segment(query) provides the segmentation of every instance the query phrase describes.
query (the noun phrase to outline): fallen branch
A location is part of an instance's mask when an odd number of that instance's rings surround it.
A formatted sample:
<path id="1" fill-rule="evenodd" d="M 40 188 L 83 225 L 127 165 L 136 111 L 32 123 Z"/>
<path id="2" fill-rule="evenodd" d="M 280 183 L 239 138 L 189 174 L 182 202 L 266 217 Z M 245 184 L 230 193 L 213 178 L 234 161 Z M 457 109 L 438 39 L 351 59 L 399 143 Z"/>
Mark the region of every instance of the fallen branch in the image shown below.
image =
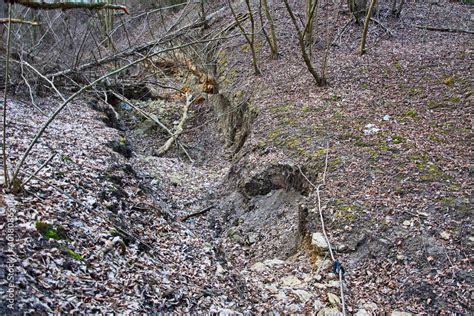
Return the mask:
<path id="1" fill-rule="evenodd" d="M 449 28 L 437 27 L 426 25 L 413 25 L 414 27 L 431 31 L 445 32 L 458 33 L 463 33 L 474 34 L 474 31 L 466 30 L 465 29 Z"/>
<path id="2" fill-rule="evenodd" d="M 20 74 L 24 82 L 28 89 L 32 105 L 38 110 L 41 114 L 46 115 L 36 103 L 34 98 L 33 91 L 33 90 L 26 77 L 25 78 L 24 69 L 23 58 L 21 54 L 20 56 L 20 60 L 21 60 L 20 64 L 20 68 L 21 72 Z"/>
<path id="3" fill-rule="evenodd" d="M 339 42 L 341 38 L 348 28 L 350 24 L 352 21 L 352 19 L 349 19 L 344 26 L 336 35 L 332 43 L 331 44 L 332 46 L 336 46 L 338 45 L 337 42 Z"/>
<path id="4" fill-rule="evenodd" d="M 9 2 L 18 4 L 35 9 L 50 10 L 60 9 L 64 10 L 73 9 L 77 9 L 81 8 L 99 10 L 104 9 L 121 10 L 128 14 L 129 14 L 126 6 L 120 5 L 111 4 L 106 2 L 101 2 L 97 1 L 93 2 L 91 1 L 87 2 L 71 1 L 62 1 L 48 2 L 37 0 L 10 0 Z"/>
<path id="5" fill-rule="evenodd" d="M 110 92 L 121 101 L 126 103 L 140 114 L 146 118 L 150 120 L 159 126 L 164 130 L 171 136 L 173 136 L 173 132 L 165 125 L 160 121 L 158 119 L 156 116 L 148 113 L 143 110 L 135 105 L 128 99 L 122 95 L 119 94 L 113 91 Z M 183 151 L 191 162 L 193 162 L 193 160 L 187 151 L 182 144 L 178 141 L 178 144 Z"/>
<path id="6" fill-rule="evenodd" d="M 0 18 L 0 24 L 5 24 L 9 23 L 16 24 L 27 24 L 33 26 L 39 26 L 40 24 L 36 22 L 12 18 Z"/>
<path id="7" fill-rule="evenodd" d="M 179 135 L 183 132 L 185 122 L 186 122 L 188 115 L 188 111 L 190 106 L 194 100 L 192 99 L 192 95 L 187 93 L 186 94 L 186 101 L 181 119 L 177 127 L 176 126 L 176 131 L 172 135 L 165 143 L 165 144 L 160 147 L 157 152 L 157 155 L 160 156 L 167 152 L 171 146 L 177 139 Z"/>
<path id="8" fill-rule="evenodd" d="M 25 186 L 33 177 L 37 176 L 40 171 L 49 164 L 56 155 L 58 153 L 53 153 L 39 168 L 24 181 L 23 181 L 22 185 Z"/>
<path id="9" fill-rule="evenodd" d="M 189 214 L 183 217 L 180 221 L 183 222 L 193 217 L 194 217 L 205 214 L 206 213 L 210 210 L 214 208 L 217 205 L 213 205 L 209 206 L 196 212 Z"/>
<path id="10" fill-rule="evenodd" d="M 389 35 L 393 37 L 394 35 L 392 31 L 381 22 L 378 20 L 374 18 L 370 18 L 370 20 L 381 26 Z"/>

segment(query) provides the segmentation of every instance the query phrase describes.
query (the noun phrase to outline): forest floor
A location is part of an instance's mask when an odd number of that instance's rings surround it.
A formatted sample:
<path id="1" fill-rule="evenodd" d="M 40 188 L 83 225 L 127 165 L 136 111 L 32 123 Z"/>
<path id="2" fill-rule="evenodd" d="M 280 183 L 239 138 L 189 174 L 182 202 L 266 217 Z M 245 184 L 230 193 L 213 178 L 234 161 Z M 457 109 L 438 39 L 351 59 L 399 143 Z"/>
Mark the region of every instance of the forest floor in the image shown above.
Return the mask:
<path id="1" fill-rule="evenodd" d="M 241 38 L 232 40 L 219 55 L 221 89 L 235 102 L 248 95 L 251 112 L 255 115 L 247 141 L 236 155 L 225 148 L 209 102 L 192 106 L 188 124 L 180 140 L 194 160 L 193 164 L 177 146 L 162 158 L 154 154 L 168 136 L 127 108 L 119 110 L 122 125 L 111 127 L 97 103 L 79 99 L 58 117 L 32 152 L 23 176 L 27 177 L 54 155 L 45 167 L 29 181 L 21 195 L 4 194 L 0 197 L 2 231 L 9 227 L 7 220 L 14 220 L 14 241 L 2 239 L 0 265 L 15 264 L 14 310 L 26 312 L 188 312 L 259 313 L 268 312 L 303 313 L 334 312 L 341 309 L 338 280 L 327 253 L 316 253 L 301 241 L 301 204 L 318 213 L 316 194 L 300 175 L 305 174 L 317 185 L 325 178 L 320 197 L 330 240 L 345 270 L 344 289 L 347 312 L 363 314 L 400 311 L 415 313 L 472 313 L 474 296 L 472 266 L 474 240 L 471 203 L 472 177 L 472 34 L 436 32 L 417 28 L 414 24 L 472 29 L 471 7 L 445 2 L 430 9 L 426 3 L 408 3 L 400 20 L 386 17 L 382 21 L 392 34 L 376 23 L 370 29 L 367 55 L 357 55 L 361 27 L 351 23 L 329 53 L 328 87 L 317 88 L 301 62 L 289 19 L 282 6 L 275 9 L 275 21 L 281 44 L 279 60 L 268 60 L 266 48 L 259 48 L 261 76 L 253 76 L 247 44 Z M 13 164 L 46 117 L 27 101 L 18 98 L 8 101 L 8 150 Z M 179 119 L 184 97 L 177 97 L 170 101 L 138 103 L 171 126 Z M 0 310 L 8 310 L 7 290 L 11 283 L 2 269 Z M 51 97 L 36 102 L 44 113 L 50 113 L 59 102 Z M 342 29 L 348 17 L 336 16 L 317 26 L 318 30 L 333 24 Z M 323 39 L 316 41 L 314 60 L 325 52 Z M 318 218 L 311 223 L 309 234 L 320 232 Z M 286 175 L 283 184 L 273 179 L 281 173 Z"/>

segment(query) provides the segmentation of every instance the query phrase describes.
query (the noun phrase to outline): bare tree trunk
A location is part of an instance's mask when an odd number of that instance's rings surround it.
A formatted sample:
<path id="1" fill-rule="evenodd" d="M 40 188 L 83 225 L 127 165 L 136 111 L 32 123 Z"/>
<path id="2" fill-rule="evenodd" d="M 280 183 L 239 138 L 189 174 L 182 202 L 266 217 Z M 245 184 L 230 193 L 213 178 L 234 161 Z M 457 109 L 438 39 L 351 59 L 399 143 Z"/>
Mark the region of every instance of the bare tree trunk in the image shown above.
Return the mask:
<path id="1" fill-rule="evenodd" d="M 245 0 L 246 5 L 249 13 L 249 17 L 251 24 L 251 42 L 250 46 L 252 53 L 252 55 L 254 70 L 255 75 L 259 75 L 262 73 L 261 72 L 258 67 L 257 63 L 257 59 L 255 45 L 255 22 L 250 4 L 250 0 Z"/>
<path id="2" fill-rule="evenodd" d="M 7 117 L 7 104 L 8 88 L 9 82 L 8 84 L 9 70 L 9 63 L 11 40 L 11 22 L 9 22 L 7 32 L 7 44 L 6 53 L 4 85 L 3 106 L 3 120 L 2 143 L 2 158 L 4 177 L 4 183 L 5 187 L 9 187 L 9 178 L 7 160 L 7 148 L 6 139 Z M 8 19 L 11 20 L 11 4 L 8 4 Z"/>
<path id="3" fill-rule="evenodd" d="M 51 10 L 60 9 L 64 10 L 80 8 L 93 9 L 99 10 L 104 9 L 122 10 L 128 14 L 128 11 L 126 7 L 122 5 L 111 5 L 108 1 L 92 0 L 86 1 L 82 0 L 70 1 L 49 1 L 47 2 L 43 0 L 8 0 L 12 3 L 17 3 L 29 7 L 37 9 L 47 10 Z"/>
<path id="4" fill-rule="evenodd" d="M 314 5 L 316 4 L 317 0 L 306 0 L 305 5 L 306 6 L 305 11 L 305 16 L 306 22 L 305 22 L 308 26 L 308 30 L 305 36 L 304 40 L 307 47 L 310 47 L 309 51 L 311 56 L 311 46 L 313 45 L 313 32 L 315 15 L 315 10 L 313 10 Z"/>
<path id="5" fill-rule="evenodd" d="M 391 11 L 392 15 L 396 17 L 399 17 L 403 8 L 404 2 L 404 0 L 400 0 L 400 2 L 397 8 L 397 0 L 393 0 Z"/>
<path id="6" fill-rule="evenodd" d="M 363 33 L 361 41 L 360 50 L 360 55 L 363 55 L 365 52 L 366 36 L 367 38 L 368 28 L 369 24 L 372 13 L 377 1 L 378 0 L 372 0 L 370 5 L 365 19 Z"/>
<path id="7" fill-rule="evenodd" d="M 271 58 L 274 59 L 278 58 L 278 51 L 276 34 L 275 32 L 273 20 L 271 15 L 270 12 L 268 4 L 268 0 L 261 0 L 261 2 L 265 16 L 269 24 L 269 34 L 270 32 L 269 39 L 269 43 L 271 51 Z"/>
<path id="8" fill-rule="evenodd" d="M 204 29 L 207 29 L 208 27 L 206 16 L 205 7 L 205 0 L 200 0 L 200 18 Z"/>
<path id="9" fill-rule="evenodd" d="M 106 39 L 105 43 L 107 48 L 113 47 L 113 43 L 110 34 L 113 28 L 113 10 L 109 9 L 105 9 L 105 10 L 99 13 L 100 21 L 102 25 L 103 35 Z M 105 2 L 110 5 L 112 4 L 112 0 L 106 0 L 103 2 Z"/>
<path id="10" fill-rule="evenodd" d="M 236 22 L 243 36 L 244 36 L 250 47 L 251 52 L 252 56 L 252 61 L 255 75 L 260 75 L 261 72 L 258 66 L 255 45 L 255 21 L 252 12 L 250 4 L 250 0 L 244 0 L 248 10 L 249 17 L 251 24 L 250 36 L 248 35 L 243 27 L 241 22 L 235 11 L 232 6 L 231 0 L 227 0 L 229 7 Z"/>
<path id="11" fill-rule="evenodd" d="M 308 21 L 311 20 L 317 5 L 319 1 L 314 0 L 312 11 L 310 13 L 310 20 L 307 19 L 303 30 L 300 29 L 297 19 L 292 10 L 287 0 L 283 0 L 289 14 L 292 22 L 296 30 L 298 37 L 299 44 L 301 51 L 303 59 L 306 65 L 308 70 L 311 74 L 315 80 L 318 86 L 323 86 L 327 83 L 323 76 L 320 76 L 313 66 L 305 44 L 305 36 L 308 31 L 309 27 Z"/>
<path id="12" fill-rule="evenodd" d="M 359 24 L 360 18 L 363 17 L 366 11 L 367 4 L 367 0 L 347 0 L 349 10 L 352 14 L 355 20 L 356 24 Z"/>

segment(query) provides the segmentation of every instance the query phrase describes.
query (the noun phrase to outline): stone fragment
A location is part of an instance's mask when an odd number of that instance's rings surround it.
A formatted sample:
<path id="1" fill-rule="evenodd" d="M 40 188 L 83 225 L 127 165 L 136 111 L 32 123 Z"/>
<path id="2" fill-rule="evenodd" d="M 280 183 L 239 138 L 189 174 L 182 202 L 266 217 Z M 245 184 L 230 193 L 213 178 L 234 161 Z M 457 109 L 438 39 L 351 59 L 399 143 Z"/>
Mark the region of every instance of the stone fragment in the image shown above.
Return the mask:
<path id="1" fill-rule="evenodd" d="M 313 312 L 317 312 L 323 308 L 324 306 L 324 304 L 319 300 L 314 300 L 313 305 Z"/>
<path id="2" fill-rule="evenodd" d="M 372 302 L 369 302 L 363 305 L 364 310 L 365 309 L 369 311 L 369 312 L 373 312 L 377 310 L 378 308 L 376 304 Z"/>
<path id="3" fill-rule="evenodd" d="M 451 236 L 448 232 L 444 231 L 443 230 L 440 234 L 441 238 L 443 238 L 445 240 L 449 240 Z"/>
<path id="4" fill-rule="evenodd" d="M 273 284 L 268 284 L 270 285 L 266 285 L 265 287 L 270 293 L 274 294 L 278 293 L 278 288 Z"/>
<path id="5" fill-rule="evenodd" d="M 315 283 L 314 286 L 319 289 L 326 289 L 326 284 L 319 283 Z"/>
<path id="6" fill-rule="evenodd" d="M 296 304 L 292 304 L 288 306 L 288 312 L 291 313 L 298 313 L 300 311 L 301 307 L 300 305 Z"/>
<path id="7" fill-rule="evenodd" d="M 317 248 L 321 251 L 327 251 L 329 248 L 325 238 L 323 234 L 318 232 L 312 234 L 312 239 L 311 244 Z"/>
<path id="8" fill-rule="evenodd" d="M 327 294 L 329 302 L 335 307 L 336 306 L 340 306 L 341 302 L 340 297 L 332 293 L 328 292 Z"/>
<path id="9" fill-rule="evenodd" d="M 287 302 L 287 296 L 283 291 L 279 291 L 277 295 L 275 297 L 277 300 L 285 302 L 286 300 Z"/>
<path id="10" fill-rule="evenodd" d="M 258 234 L 254 233 L 252 233 L 248 235 L 248 242 L 249 244 L 253 244 L 257 243 L 258 239 Z"/>
<path id="11" fill-rule="evenodd" d="M 278 259 L 268 259 L 262 262 L 268 267 L 271 268 L 275 266 L 280 266 L 285 264 L 285 261 Z"/>
<path id="12" fill-rule="evenodd" d="M 317 316 L 339 316 L 343 314 L 336 308 L 322 308 L 317 314 Z"/>
<path id="13" fill-rule="evenodd" d="M 298 287 L 303 283 L 297 277 L 293 276 L 288 276 L 284 278 L 283 277 L 282 283 L 284 286 L 291 287 Z"/>
<path id="14" fill-rule="evenodd" d="M 412 316 L 412 314 L 408 312 L 396 311 L 392 311 L 391 316 Z"/>
<path id="15" fill-rule="evenodd" d="M 225 309 L 220 309 L 218 313 L 219 316 L 237 316 L 244 315 L 236 311 L 229 309 L 223 308 Z"/>
<path id="16" fill-rule="evenodd" d="M 251 266 L 250 270 L 253 271 L 258 272 L 262 272 L 266 271 L 267 267 L 266 265 L 261 262 L 256 262 L 255 264 Z"/>
<path id="17" fill-rule="evenodd" d="M 216 275 L 222 275 L 225 271 L 225 270 L 222 266 L 221 264 L 217 263 L 216 268 Z"/>
<path id="18" fill-rule="evenodd" d="M 313 295 L 309 292 L 304 290 L 294 290 L 293 292 L 297 297 L 298 295 L 299 300 L 303 303 L 305 303 L 311 299 Z"/>
<path id="19" fill-rule="evenodd" d="M 363 309 L 359 309 L 357 312 L 356 314 L 355 312 L 355 316 L 370 316 L 369 312 L 367 310 Z"/>

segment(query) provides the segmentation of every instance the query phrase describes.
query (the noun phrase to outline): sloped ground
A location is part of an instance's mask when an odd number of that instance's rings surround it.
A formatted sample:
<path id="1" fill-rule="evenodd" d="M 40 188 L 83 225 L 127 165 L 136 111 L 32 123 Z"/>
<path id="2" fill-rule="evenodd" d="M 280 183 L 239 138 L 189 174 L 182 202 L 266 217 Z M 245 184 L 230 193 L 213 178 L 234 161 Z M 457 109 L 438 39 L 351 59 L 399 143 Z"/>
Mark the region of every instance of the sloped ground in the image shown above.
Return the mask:
<path id="1" fill-rule="evenodd" d="M 215 247 L 181 223 L 177 217 L 198 206 L 195 201 L 204 189 L 212 190 L 218 182 L 209 178 L 207 170 L 198 170 L 172 158 L 145 157 L 135 153 L 130 161 L 111 150 L 106 144 L 120 137 L 118 131 L 107 127 L 97 118 L 99 114 L 81 102 L 70 107 L 71 113 L 66 113 L 57 120 L 30 159 L 29 169 L 33 170 L 41 165 L 53 151 L 58 154 L 38 175 L 48 183 L 34 179 L 29 182 L 24 193 L 15 197 L 8 195 L 3 197 L 2 206 L 8 205 L 15 219 L 14 253 L 3 253 L 3 260 L 14 260 L 17 270 L 15 274 L 15 310 L 26 312 L 54 312 L 75 311 L 79 312 L 134 311 L 198 311 L 221 307 L 228 303 L 226 297 L 248 300 L 251 292 L 238 274 L 232 271 L 225 275 L 215 269 L 219 267 Z M 8 140 L 13 149 L 23 148 L 42 117 L 26 104 L 11 102 Z M 180 174 L 189 185 L 187 195 L 171 188 L 166 181 L 177 181 L 172 174 Z M 43 106 L 45 110 L 52 108 L 53 100 L 49 100 Z M 2 298 L 2 309 L 6 308 L 8 302 Z M 2 280 L 2 289 L 6 289 L 7 279 Z M 7 215 L 3 206 L 2 217 Z M 239 281 L 243 289 L 236 287 Z M 191 206 L 183 205 L 186 200 Z M 59 190 L 72 196 L 65 196 Z"/>
<path id="2" fill-rule="evenodd" d="M 413 24 L 456 28 L 473 29 L 469 6 L 444 2 L 433 6 L 430 13 L 428 4 L 408 4 L 401 20 L 383 19 L 384 26 L 389 27 L 394 36 L 388 36 L 384 28 L 373 24 L 368 39 L 369 53 L 361 57 L 357 55 L 361 29 L 353 25 L 342 36 L 339 47 L 332 47 L 329 57 L 329 87 L 317 88 L 296 53 L 298 44 L 291 38 L 290 22 L 282 10 L 277 13 L 277 28 L 281 46 L 281 58 L 275 61 L 266 60 L 259 63 L 264 76 L 251 76 L 251 65 L 243 49 L 228 51 L 221 58 L 246 63 L 249 80 L 239 72 L 237 89 L 249 89 L 252 84 L 256 92 L 252 104 L 259 114 L 251 136 L 238 163 L 241 176 L 252 174 L 252 170 L 263 163 L 270 165 L 284 160 L 294 165 L 312 166 L 321 175 L 328 143 L 329 149 L 329 167 L 322 196 L 330 238 L 335 245 L 342 244 L 351 249 L 349 254 L 337 254 L 347 269 L 348 304 L 354 308 L 385 310 L 399 309 L 414 312 L 472 312 L 472 208 L 471 203 L 472 171 L 469 160 L 472 155 L 472 84 L 471 80 L 472 38 L 471 34 L 431 32 L 416 28 Z M 321 60 L 326 38 L 322 35 L 315 51 L 315 61 Z M 311 229 L 320 230 L 319 218 L 314 216 Z M 368 124 L 373 124 L 377 131 L 364 133 Z M 314 194 L 307 202 L 315 208 Z M 328 26 L 320 23 L 316 29 L 325 30 Z M 341 29 L 345 22 L 344 18 L 338 21 Z M 278 229 L 287 230 L 294 222 Z M 233 73 L 230 69 L 224 75 L 224 79 Z M 264 60 L 267 53 L 264 49 L 260 54 Z"/>
<path id="3" fill-rule="evenodd" d="M 16 262 L 15 308 L 24 311 L 160 311 L 193 312 L 229 309 L 226 311 L 315 313 L 324 307 L 333 307 L 329 293 L 338 295 L 339 285 L 325 254 L 319 259 L 300 244 L 298 211 L 300 202 L 315 208 L 315 196 L 299 185 L 276 185 L 249 195 L 245 185 L 275 168 L 301 168 L 316 183 L 320 182 L 328 143 L 328 171 L 321 195 L 330 241 L 343 251 L 335 253 L 346 269 L 345 290 L 348 311 L 387 311 L 472 313 L 472 234 L 471 185 L 472 90 L 471 83 L 472 35 L 431 32 L 414 28 L 413 23 L 465 28 L 472 26 L 468 7 L 444 2 L 430 10 L 427 4 L 408 3 L 401 20 L 378 17 L 395 35 L 389 38 L 384 29 L 374 24 L 369 35 L 367 56 L 356 55 L 361 28 L 351 24 L 329 56 L 329 87 L 316 88 L 298 56 L 291 25 L 282 5 L 274 11 L 281 52 L 279 60 L 266 60 L 266 49 L 260 49 L 262 77 L 252 76 L 247 46 L 242 39 L 229 42 L 219 61 L 224 71 L 220 79 L 223 91 L 231 96 L 252 95 L 251 108 L 258 114 L 246 144 L 231 162 L 216 134 L 209 103 L 192 109 L 195 115 L 182 139 L 198 162 L 192 166 L 177 148 L 164 157 L 153 157 L 153 147 L 162 144 L 163 133 L 122 132 L 107 127 L 97 118 L 98 114 L 80 101 L 55 122 L 29 161 L 29 171 L 36 170 L 55 150 L 58 154 L 38 175 L 48 183 L 33 178 L 21 196 L 3 195 L 3 219 L 13 210 L 15 222 L 15 253 L 5 252 L 1 258 L 4 264 L 13 258 Z M 16 153 L 25 147 L 42 118 L 31 106 L 13 100 L 10 111 L 9 144 Z M 108 142 L 125 145 L 128 140 L 134 150 L 130 160 L 109 149 Z M 311 214 L 306 224 L 309 234 L 320 230 L 320 222 Z M 211 210 L 182 222 L 184 216 L 211 206 Z M 319 60 L 324 44 L 315 44 L 314 60 Z M 344 26 L 347 17 L 341 17 L 328 25 Z M 374 124 L 378 130 L 365 135 L 366 124 Z M 44 100 L 43 108 L 52 110 L 53 100 Z M 9 284 L 7 279 L 2 284 L 2 298 Z M 53 185 L 71 196 L 59 192 Z"/>

